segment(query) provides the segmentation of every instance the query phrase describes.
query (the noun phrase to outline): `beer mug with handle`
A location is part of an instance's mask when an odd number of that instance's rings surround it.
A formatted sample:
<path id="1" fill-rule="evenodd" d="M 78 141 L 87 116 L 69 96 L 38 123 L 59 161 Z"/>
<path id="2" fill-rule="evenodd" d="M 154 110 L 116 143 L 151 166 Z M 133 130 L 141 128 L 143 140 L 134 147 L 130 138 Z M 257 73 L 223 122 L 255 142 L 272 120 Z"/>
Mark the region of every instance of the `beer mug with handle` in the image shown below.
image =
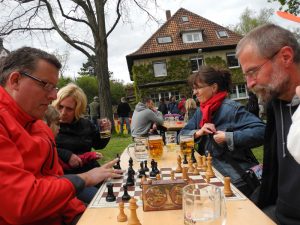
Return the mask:
<path id="1" fill-rule="evenodd" d="M 225 198 L 220 188 L 214 185 L 206 184 L 191 184 L 183 187 L 183 202 L 184 224 L 187 225 L 225 225 L 226 221 L 226 213 Z"/>

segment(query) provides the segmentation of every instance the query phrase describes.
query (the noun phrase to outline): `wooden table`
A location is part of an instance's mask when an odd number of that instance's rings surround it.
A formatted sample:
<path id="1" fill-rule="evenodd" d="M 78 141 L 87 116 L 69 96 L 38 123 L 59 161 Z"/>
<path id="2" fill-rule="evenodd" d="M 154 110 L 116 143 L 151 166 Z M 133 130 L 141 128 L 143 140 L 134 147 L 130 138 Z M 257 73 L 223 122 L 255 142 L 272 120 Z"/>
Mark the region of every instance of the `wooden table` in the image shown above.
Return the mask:
<path id="1" fill-rule="evenodd" d="M 186 124 L 186 122 L 180 121 L 168 122 L 170 121 L 164 121 L 163 125 L 162 126 L 168 131 L 180 131 Z"/>
<path id="2" fill-rule="evenodd" d="M 248 199 L 244 199 L 244 200 L 226 201 L 227 215 L 227 221 L 226 225 L 274 225 L 275 223 L 270 219 L 258 208 Z M 142 225 L 183 225 L 183 215 L 182 210 L 156 211 L 148 212 L 143 212 L 142 206 L 137 209 L 137 214 L 140 221 Z M 121 223 L 117 221 L 117 216 L 119 213 L 119 208 L 87 208 L 87 209 L 77 224 L 78 225 L 116 225 L 127 224 L 127 222 Z M 176 162 L 177 152 L 164 152 L 164 155 L 162 159 L 158 161 L 158 165 L 171 166 L 176 166 Z M 121 157 L 121 166 L 123 169 L 127 168 L 128 160 L 128 154 L 124 152 Z M 134 166 L 138 169 L 138 162 L 134 162 Z M 125 212 L 129 217 L 129 211 L 126 207 Z"/>

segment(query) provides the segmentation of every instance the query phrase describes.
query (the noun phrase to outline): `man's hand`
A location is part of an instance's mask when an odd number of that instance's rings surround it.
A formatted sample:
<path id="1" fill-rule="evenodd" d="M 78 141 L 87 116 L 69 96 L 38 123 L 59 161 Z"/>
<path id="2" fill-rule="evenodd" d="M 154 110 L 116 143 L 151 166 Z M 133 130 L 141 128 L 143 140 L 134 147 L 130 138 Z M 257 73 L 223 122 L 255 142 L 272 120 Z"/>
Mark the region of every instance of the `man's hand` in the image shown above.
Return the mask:
<path id="1" fill-rule="evenodd" d="M 78 174 L 78 176 L 84 180 L 87 187 L 88 186 L 93 186 L 99 183 L 108 178 L 117 178 L 121 177 L 124 171 L 122 170 L 113 169 L 112 166 L 116 164 L 117 163 L 119 159 L 117 158 L 103 165 L 103 166 L 92 169 L 84 173 Z"/>
<path id="2" fill-rule="evenodd" d="M 201 128 L 201 129 L 197 131 L 194 135 L 194 138 L 197 138 L 204 135 L 210 134 L 214 134 L 216 131 L 215 125 L 211 123 L 205 123 Z"/>
<path id="3" fill-rule="evenodd" d="M 75 154 L 72 154 L 69 160 L 68 164 L 73 168 L 82 167 L 83 163 L 80 157 Z"/>
<path id="4" fill-rule="evenodd" d="M 225 143 L 226 142 L 225 133 L 224 131 L 216 131 L 216 132 L 213 136 L 214 139 L 217 144 L 221 144 L 220 145 Z"/>

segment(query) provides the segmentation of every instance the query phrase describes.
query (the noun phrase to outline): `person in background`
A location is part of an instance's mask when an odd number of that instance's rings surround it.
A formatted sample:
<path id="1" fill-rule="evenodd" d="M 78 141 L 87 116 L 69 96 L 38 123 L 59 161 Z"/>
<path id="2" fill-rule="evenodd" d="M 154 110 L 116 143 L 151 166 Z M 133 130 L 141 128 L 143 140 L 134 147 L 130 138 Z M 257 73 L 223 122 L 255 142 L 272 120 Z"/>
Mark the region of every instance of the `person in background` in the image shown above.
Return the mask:
<path id="1" fill-rule="evenodd" d="M 183 116 L 184 118 L 186 111 L 185 105 L 186 99 L 187 98 L 183 95 L 181 95 L 181 99 L 179 103 L 178 102 L 178 106 L 179 114 Z"/>
<path id="2" fill-rule="evenodd" d="M 60 126 L 59 120 L 60 116 L 59 112 L 51 105 L 48 105 L 48 109 L 46 111 L 43 119 L 52 131 L 54 137 L 58 134 Z"/>
<path id="3" fill-rule="evenodd" d="M 158 112 L 159 111 L 164 115 L 168 113 L 168 109 L 166 103 L 165 104 L 165 99 L 163 98 L 161 98 L 160 101 L 158 108 Z"/>
<path id="4" fill-rule="evenodd" d="M 186 111 L 184 119 L 186 122 L 191 119 L 196 111 L 197 108 L 195 100 L 192 98 L 188 98 L 185 103 L 185 107 Z"/>
<path id="5" fill-rule="evenodd" d="M 64 172 L 67 174 L 79 174 L 100 166 L 97 160 L 103 157 L 101 153 L 97 152 L 91 152 L 93 147 L 96 150 L 104 148 L 109 142 L 110 138 L 102 139 L 99 132 L 99 126 L 108 126 L 111 130 L 111 124 L 109 120 L 101 121 L 101 123 L 96 126 L 88 119 L 84 118 L 84 114 L 87 103 L 87 99 L 82 89 L 73 83 L 70 83 L 59 90 L 57 94 L 57 99 L 52 104 L 60 113 L 60 129 L 55 139 L 59 157 L 68 167 L 64 166 Z M 89 187 L 90 192 L 86 192 L 86 195 L 83 197 L 85 202 L 89 202 L 97 192 L 97 187 Z"/>
<path id="6" fill-rule="evenodd" d="M 0 211 L 0 224 L 6 225 L 13 224 L 24 224 L 38 225 L 42 224 L 53 225 L 63 224 L 68 225 L 75 224 L 78 219 L 85 209 L 85 205 L 75 197 L 85 187 L 92 186 L 110 177 L 120 177 L 122 171 L 111 169 L 118 159 L 112 161 L 100 167 L 84 173 L 64 175 L 62 168 L 59 164 L 53 132 L 42 120 L 49 105 L 57 96 L 57 90 L 56 85 L 58 81 L 61 65 L 55 56 L 35 48 L 23 47 L 9 53 L 6 57 L 1 59 L 0 66 L 0 141 L 1 145 L 0 172 L 1 178 L 0 185 L 0 194 L 1 198 Z"/>
<path id="7" fill-rule="evenodd" d="M 236 53 L 246 79 L 248 88 L 267 104 L 267 123 L 265 137 L 262 181 L 261 190 L 258 201 L 258 206 L 264 210 L 276 223 L 288 225 L 300 224 L 300 166 L 291 155 L 287 148 L 287 135 L 292 122 L 292 116 L 299 104 L 299 99 L 295 95 L 296 86 L 300 86 L 300 48 L 299 43 L 292 32 L 279 26 L 272 24 L 268 24 L 257 27 L 242 38 L 237 46 Z"/>
<path id="8" fill-rule="evenodd" d="M 259 117 L 259 110 L 258 99 L 254 93 L 253 92 L 249 92 L 249 97 L 248 101 L 246 105 L 246 109 L 250 112 L 254 114 L 255 116 Z"/>
<path id="9" fill-rule="evenodd" d="M 163 121 L 163 116 L 161 112 L 157 111 L 151 98 L 143 98 L 143 100 L 136 105 L 132 118 L 131 126 L 132 132 L 132 137 L 137 137 L 148 136 L 150 131 L 150 133 L 155 133 L 157 130 L 157 125 L 162 125 L 164 120 Z"/>
<path id="10" fill-rule="evenodd" d="M 248 197 L 253 193 L 252 185 L 244 177 L 245 171 L 258 164 L 258 162 L 250 149 L 262 145 L 264 139 L 265 125 L 261 120 L 248 111 L 239 103 L 229 99 L 227 97 L 231 89 L 231 73 L 227 70 L 218 70 L 211 67 L 202 66 L 197 72 L 190 76 L 189 81 L 193 89 L 193 92 L 197 97 L 200 103 L 200 107 L 179 134 L 186 134 L 193 135 L 198 145 L 198 152 L 202 154 L 207 154 L 207 150 L 212 157 L 212 165 L 224 176 L 230 176 L 233 184 Z"/>
<path id="11" fill-rule="evenodd" d="M 100 107 L 99 98 L 100 97 L 96 96 L 93 98 L 93 102 L 88 105 L 90 118 L 94 125 L 96 126 L 98 125 L 97 121 L 100 117 Z"/>
<path id="12" fill-rule="evenodd" d="M 176 96 L 171 96 L 170 101 L 168 105 L 168 109 L 170 114 L 179 114 L 180 112 L 178 108 L 178 105 L 176 100 Z"/>
<path id="13" fill-rule="evenodd" d="M 125 121 L 129 136 L 131 134 L 131 130 L 130 126 L 129 115 L 131 111 L 131 109 L 128 103 L 127 102 L 125 97 L 122 97 L 121 99 L 121 103 L 119 104 L 117 108 L 117 112 L 120 123 L 120 133 L 123 134 L 123 130 L 124 122 Z"/>

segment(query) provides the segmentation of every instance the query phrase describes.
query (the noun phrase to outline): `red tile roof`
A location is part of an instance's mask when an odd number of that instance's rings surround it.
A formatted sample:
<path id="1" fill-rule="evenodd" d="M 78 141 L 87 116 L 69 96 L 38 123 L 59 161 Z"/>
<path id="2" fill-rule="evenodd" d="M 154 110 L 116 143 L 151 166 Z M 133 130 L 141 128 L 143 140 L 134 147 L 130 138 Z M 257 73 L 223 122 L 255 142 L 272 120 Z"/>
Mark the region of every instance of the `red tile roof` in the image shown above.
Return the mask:
<path id="1" fill-rule="evenodd" d="M 183 8 L 181 8 L 168 20 L 135 52 L 127 56 L 127 57 L 131 58 L 133 56 L 138 59 L 138 55 L 157 54 L 165 52 L 181 51 L 192 50 L 201 49 L 218 47 L 225 46 L 235 46 L 242 37 L 242 36 L 233 32 L 226 28 L 202 17 Z M 182 31 L 191 31 L 194 30 L 203 30 L 203 42 L 191 43 L 183 43 L 181 35 Z M 159 37 L 164 37 L 166 36 L 171 36 L 172 40 L 172 43 L 158 44 L 157 39 Z M 226 31 L 229 36 L 226 38 L 219 38 L 217 35 L 217 31 Z M 187 16 L 190 22 L 182 22 L 182 16 Z"/>

